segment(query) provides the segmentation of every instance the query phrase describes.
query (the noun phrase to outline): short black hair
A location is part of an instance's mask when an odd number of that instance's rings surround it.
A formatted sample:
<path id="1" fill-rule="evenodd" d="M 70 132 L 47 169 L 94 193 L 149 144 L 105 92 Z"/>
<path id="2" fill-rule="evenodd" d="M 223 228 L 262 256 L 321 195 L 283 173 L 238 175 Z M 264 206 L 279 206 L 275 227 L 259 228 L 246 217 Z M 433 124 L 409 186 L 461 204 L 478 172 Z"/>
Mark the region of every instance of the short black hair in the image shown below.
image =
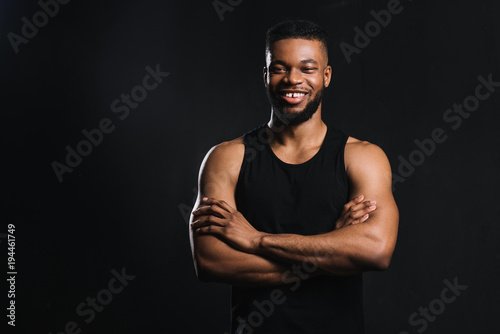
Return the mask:
<path id="1" fill-rule="evenodd" d="M 287 20 L 276 24 L 269 29 L 266 34 L 266 52 L 270 49 L 270 45 L 275 42 L 284 39 L 292 38 L 293 39 L 299 39 L 316 40 L 321 42 L 324 48 L 322 48 L 328 61 L 328 45 L 327 41 L 328 37 L 327 31 L 316 23 L 304 20 Z"/>

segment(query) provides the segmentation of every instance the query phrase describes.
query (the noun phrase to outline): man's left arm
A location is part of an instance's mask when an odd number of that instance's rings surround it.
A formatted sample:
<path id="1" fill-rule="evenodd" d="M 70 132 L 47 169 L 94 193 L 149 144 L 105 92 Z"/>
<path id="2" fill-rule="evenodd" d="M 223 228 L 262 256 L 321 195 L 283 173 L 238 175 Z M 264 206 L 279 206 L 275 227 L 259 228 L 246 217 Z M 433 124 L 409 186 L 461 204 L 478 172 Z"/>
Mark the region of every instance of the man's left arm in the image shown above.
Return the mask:
<path id="1" fill-rule="evenodd" d="M 273 234 L 248 230 L 248 223 L 243 224 L 237 220 L 228 219 L 222 226 L 212 226 L 206 223 L 194 227 L 206 232 L 218 234 L 245 252 L 253 253 L 290 263 L 312 263 L 324 273 L 334 275 L 350 275 L 369 270 L 385 270 L 389 265 L 396 243 L 399 218 L 398 210 L 392 194 L 392 176 L 389 162 L 385 154 L 378 146 L 365 142 L 354 142 L 346 145 L 345 156 L 346 170 L 352 197 L 363 195 L 365 199 L 376 200 L 376 210 L 369 213 L 369 218 L 362 223 L 352 224 L 330 232 L 317 235 L 279 234 Z M 244 226 L 248 239 L 242 242 L 239 228 Z M 210 199 L 207 204 L 218 205 L 216 199 Z M 233 238 L 234 234 L 240 236 L 237 240 Z M 350 211 L 346 206 L 343 211 Z"/>
<path id="2" fill-rule="evenodd" d="M 392 192 L 392 176 L 389 162 L 385 154 L 378 146 L 364 142 L 357 142 L 347 145 L 345 153 L 346 169 L 350 185 L 350 195 L 355 196 L 362 195 L 367 199 L 376 201 L 376 210 L 370 213 L 366 222 L 346 226 L 337 230 L 318 235 L 306 236 L 291 234 L 263 234 L 255 253 L 290 262 L 315 261 L 319 268 L 328 273 L 336 275 L 347 275 L 359 273 L 368 270 L 384 270 L 389 266 L 396 243 L 399 218 L 398 210 Z"/>

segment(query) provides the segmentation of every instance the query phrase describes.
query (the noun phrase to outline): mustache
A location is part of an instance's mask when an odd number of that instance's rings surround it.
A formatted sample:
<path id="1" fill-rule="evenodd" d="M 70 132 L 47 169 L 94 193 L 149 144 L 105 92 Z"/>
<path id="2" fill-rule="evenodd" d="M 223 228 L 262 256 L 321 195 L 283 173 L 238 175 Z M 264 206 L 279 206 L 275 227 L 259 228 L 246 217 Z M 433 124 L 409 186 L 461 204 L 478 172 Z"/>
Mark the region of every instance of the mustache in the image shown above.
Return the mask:
<path id="1" fill-rule="evenodd" d="M 274 91 L 279 92 L 282 90 L 298 90 L 310 92 L 310 89 L 305 88 L 307 87 L 297 86 L 280 86 Z"/>

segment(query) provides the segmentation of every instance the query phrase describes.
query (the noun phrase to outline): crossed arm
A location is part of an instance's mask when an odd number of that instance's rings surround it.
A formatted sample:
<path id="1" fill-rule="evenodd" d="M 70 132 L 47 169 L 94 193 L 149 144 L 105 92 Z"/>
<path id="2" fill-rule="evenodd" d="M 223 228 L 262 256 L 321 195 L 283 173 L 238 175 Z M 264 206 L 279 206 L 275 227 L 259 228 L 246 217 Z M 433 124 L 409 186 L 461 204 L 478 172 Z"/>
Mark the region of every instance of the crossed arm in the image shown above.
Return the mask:
<path id="1" fill-rule="evenodd" d="M 358 196 L 346 204 L 334 231 L 318 235 L 306 236 L 294 234 L 271 234 L 258 231 L 237 211 L 234 199 L 234 191 L 243 153 L 237 143 L 228 142 L 215 147 L 207 155 L 200 170 L 199 193 L 191 219 L 190 234 L 194 262 L 198 277 L 204 281 L 215 281 L 238 285 L 273 285 L 283 283 L 283 276 L 290 273 L 290 267 L 294 264 L 307 262 L 315 264 L 318 269 L 311 276 L 322 274 L 337 275 L 350 275 L 369 270 L 383 270 L 388 267 L 396 242 L 398 219 L 398 211 L 392 195 L 390 166 L 384 153 L 377 146 L 360 142 L 351 145 L 346 151 L 345 156 L 351 194 Z M 377 201 L 364 201 L 360 195 Z"/>

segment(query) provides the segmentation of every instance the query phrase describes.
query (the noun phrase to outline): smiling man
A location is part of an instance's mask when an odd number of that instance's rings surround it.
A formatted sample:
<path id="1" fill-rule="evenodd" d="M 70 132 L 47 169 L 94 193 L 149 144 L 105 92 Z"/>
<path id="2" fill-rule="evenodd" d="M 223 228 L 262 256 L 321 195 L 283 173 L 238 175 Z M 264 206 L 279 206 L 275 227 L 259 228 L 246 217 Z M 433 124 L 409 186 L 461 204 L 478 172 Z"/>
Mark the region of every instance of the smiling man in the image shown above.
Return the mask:
<path id="1" fill-rule="evenodd" d="M 321 118 L 323 90 L 330 85 L 332 70 L 328 64 L 327 32 L 314 23 L 299 20 L 282 22 L 269 29 L 266 36 L 266 65 L 264 69 L 264 82 L 271 106 L 271 119 L 236 139 L 214 146 L 207 154 L 200 167 L 198 195 L 191 218 L 190 237 L 196 273 L 201 281 L 226 283 L 231 285 L 231 333 L 364 333 L 362 289 L 362 272 L 370 270 L 385 270 L 389 265 L 396 243 L 399 215 L 392 193 L 390 164 L 382 150 L 377 146 L 351 137 L 331 125 L 325 124 Z"/>

